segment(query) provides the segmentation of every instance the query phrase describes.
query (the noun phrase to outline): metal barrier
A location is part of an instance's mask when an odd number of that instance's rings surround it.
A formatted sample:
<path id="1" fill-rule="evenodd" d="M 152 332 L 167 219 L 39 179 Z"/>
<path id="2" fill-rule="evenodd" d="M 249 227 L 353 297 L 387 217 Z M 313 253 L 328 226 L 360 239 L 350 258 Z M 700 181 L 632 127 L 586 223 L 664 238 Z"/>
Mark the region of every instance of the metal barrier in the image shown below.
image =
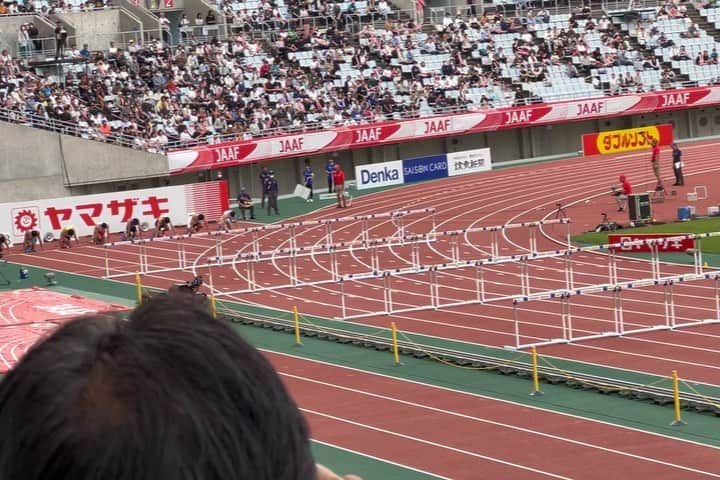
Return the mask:
<path id="1" fill-rule="evenodd" d="M 341 276 L 338 282 L 341 296 L 341 318 L 346 319 L 362 318 L 384 314 L 391 314 L 415 311 L 508 301 L 531 296 L 531 277 L 529 273 L 529 264 L 538 260 L 549 259 L 558 259 L 564 262 L 564 289 L 550 291 L 555 295 L 565 292 L 576 291 L 572 255 L 585 252 L 608 251 L 608 281 L 605 285 L 618 285 L 616 258 L 615 253 L 617 249 L 630 246 L 649 246 L 651 251 L 651 281 L 659 281 L 664 278 L 661 273 L 659 257 L 659 246 L 676 240 L 693 239 L 698 243 L 704 238 L 720 236 L 720 231 L 701 234 L 690 234 L 666 238 L 648 239 L 584 247 L 577 247 L 525 254 L 457 261 L 434 265 L 424 265 L 347 275 Z M 383 299 L 374 303 L 382 303 L 382 310 L 365 310 L 358 313 L 348 314 L 344 282 L 363 281 L 377 281 L 382 280 Z M 392 278 L 423 275 L 428 277 L 426 282 L 430 295 L 422 294 L 418 300 L 411 305 L 395 305 L 392 299 Z M 487 267 L 514 264 L 519 267 L 517 291 L 513 293 L 493 294 L 486 288 L 485 276 Z M 445 301 L 440 294 L 441 285 L 438 273 L 470 269 L 472 273 L 468 276 L 462 276 L 466 280 L 473 280 L 474 291 L 462 290 L 466 297 L 461 300 L 453 299 Z M 705 273 L 699 244 L 693 253 L 694 275 L 701 275 Z M 446 287 L 461 290 L 453 285 Z M 455 285 L 458 279 L 451 280 Z M 568 219 L 554 221 L 559 223 Z M 544 291 L 537 295 L 549 293 Z"/>
<path id="2" fill-rule="evenodd" d="M 412 215 L 428 215 L 431 220 L 431 228 L 434 229 L 436 224 L 434 208 L 386 212 L 374 214 L 266 225 L 258 227 L 249 227 L 233 230 L 228 234 L 220 231 L 115 242 L 105 244 L 105 278 L 115 278 L 124 277 L 136 271 L 145 274 L 153 274 L 176 271 L 182 271 L 202 263 L 203 255 L 197 256 L 193 262 L 188 262 L 187 240 L 191 238 L 213 239 L 213 245 L 206 245 L 205 259 L 216 265 L 222 265 L 229 261 L 234 265 L 238 263 L 246 263 L 252 266 L 261 261 L 277 259 L 277 255 L 295 260 L 299 256 L 323 253 L 333 256 L 343 249 L 356 247 L 355 242 L 334 242 L 335 224 L 359 223 L 361 228 L 361 239 L 358 244 L 367 248 L 378 248 L 385 245 L 404 244 L 411 239 L 406 234 L 405 218 Z M 110 255 L 108 249 L 121 246 L 130 246 L 137 247 L 137 265 L 132 261 L 132 267 L 127 271 L 118 271 L 114 273 L 110 266 Z M 297 246 L 298 228 L 323 226 L 325 230 L 325 243 L 315 248 Z M 149 246 L 172 243 L 173 260 L 168 258 L 163 267 L 151 268 L 147 251 Z M 288 248 L 265 251 L 260 250 L 259 234 L 268 232 L 279 232 L 287 235 Z M 368 224 L 371 220 L 390 219 L 395 222 L 396 230 L 393 235 L 379 239 L 370 238 Z M 250 253 L 237 252 L 226 256 L 223 251 L 223 242 L 243 235 L 249 235 L 246 245 L 250 246 Z M 415 241 L 428 241 L 425 236 Z M 286 288 L 293 285 L 285 285 L 281 288 Z"/>
<path id="3" fill-rule="evenodd" d="M 656 278 L 648 278 L 618 283 L 592 285 L 572 290 L 560 290 L 537 293 L 516 298 L 512 300 L 515 343 L 513 348 L 520 349 L 582 341 L 662 330 L 668 330 L 720 323 L 720 273 L 694 273 Z M 561 337 L 557 338 L 526 343 L 521 343 L 520 322 L 518 307 L 522 303 L 555 299 L 561 301 Z M 613 303 L 613 330 L 577 336 L 573 324 L 573 317 L 571 311 L 573 297 L 593 293 L 607 293 L 612 295 Z M 703 280 L 714 280 L 713 296 L 715 300 L 715 318 L 686 322 L 678 322 L 675 314 L 674 285 L 695 282 Z M 663 291 L 664 323 L 660 324 L 628 328 L 624 318 L 623 292 L 644 287 L 661 287 Z"/>
<path id="4" fill-rule="evenodd" d="M 435 219 L 431 231 L 426 234 L 405 235 L 404 217 L 416 211 L 410 211 L 405 214 L 394 217 L 399 220 L 396 225 L 397 230 L 393 236 L 371 240 L 365 236 L 360 240 L 353 242 L 343 242 L 339 244 L 324 244 L 309 248 L 295 248 L 275 250 L 268 252 L 256 252 L 239 255 L 233 259 L 233 265 L 238 276 L 243 276 L 237 269 L 239 265 L 245 265 L 246 272 L 247 287 L 233 291 L 218 292 L 218 295 L 233 295 L 266 290 L 276 290 L 301 286 L 316 286 L 334 284 L 345 279 L 358 280 L 376 278 L 386 271 L 382 267 L 378 249 L 399 246 L 410 246 L 411 267 L 407 269 L 398 269 L 386 270 L 398 274 L 409 272 L 415 273 L 423 271 L 426 267 L 421 264 L 420 245 L 436 242 L 447 237 L 451 245 L 451 251 L 456 261 L 460 263 L 459 237 L 466 234 L 483 232 L 491 234 L 491 250 L 498 252 L 497 241 L 497 233 L 506 229 L 523 228 L 530 228 L 530 245 L 535 248 L 535 229 L 540 226 L 554 223 L 569 224 L 567 219 L 504 225 L 452 231 L 435 231 Z M 262 261 L 277 260 L 281 258 L 289 259 L 289 283 L 270 286 L 259 286 L 255 281 L 257 264 Z M 297 257 L 316 254 L 328 254 L 330 262 L 329 277 L 311 281 L 302 282 L 297 277 Z M 342 276 L 339 273 L 337 254 L 346 251 L 351 251 L 356 248 L 369 252 L 371 270 Z M 425 209 L 429 213 L 435 214 L 433 209 Z M 368 230 L 364 227 L 363 234 Z M 325 238 L 333 238 L 329 235 Z"/>
<path id="5" fill-rule="evenodd" d="M 97 33 L 92 34 L 93 44 L 89 46 L 91 51 L 100 51 L 107 52 L 111 42 L 118 48 L 128 49 L 131 44 L 140 45 L 156 40 L 162 40 L 162 30 L 158 29 L 148 30 L 143 29 L 123 32 Z M 17 45 L 18 56 L 25 59 L 36 58 L 55 58 L 57 44 L 55 37 L 45 37 L 32 40 L 25 45 L 19 41 Z M 67 37 L 64 52 L 64 58 L 69 59 L 68 53 L 75 45 L 78 49 L 82 49 L 84 43 L 87 43 L 89 35 L 76 35 Z M 40 44 L 39 49 L 33 41 Z M 103 45 L 101 48 L 97 45 Z"/>
<path id="6" fill-rule="evenodd" d="M 94 129 L 83 129 L 78 124 L 50 118 L 38 115 L 5 108 L 0 108 L 0 120 L 55 132 L 62 134 L 115 144 L 131 148 L 137 148 L 134 142 L 136 137 L 111 132 L 106 138 Z"/>

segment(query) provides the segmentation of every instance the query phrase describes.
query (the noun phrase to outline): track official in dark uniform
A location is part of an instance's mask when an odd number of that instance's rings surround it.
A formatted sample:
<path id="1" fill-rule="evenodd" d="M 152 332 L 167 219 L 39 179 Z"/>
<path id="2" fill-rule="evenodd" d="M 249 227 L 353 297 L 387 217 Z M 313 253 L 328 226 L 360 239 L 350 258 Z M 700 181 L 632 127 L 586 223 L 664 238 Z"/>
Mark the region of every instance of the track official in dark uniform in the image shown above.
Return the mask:
<path id="1" fill-rule="evenodd" d="M 270 170 L 269 175 L 265 183 L 264 191 L 267 196 L 268 200 L 267 212 L 269 216 L 274 209 L 275 214 L 279 215 L 277 203 L 278 197 L 278 191 L 279 189 L 277 179 L 275 178 L 274 171 Z"/>
<path id="2" fill-rule="evenodd" d="M 265 202 L 267 193 L 265 188 L 267 180 L 270 176 L 270 172 L 267 166 L 263 166 L 259 175 L 260 182 L 261 186 L 261 208 L 265 208 Z"/>
<path id="3" fill-rule="evenodd" d="M 684 186 L 683 168 L 682 156 L 682 152 L 676 143 L 672 143 L 672 154 L 673 170 L 675 177 L 675 181 L 674 186 Z"/>

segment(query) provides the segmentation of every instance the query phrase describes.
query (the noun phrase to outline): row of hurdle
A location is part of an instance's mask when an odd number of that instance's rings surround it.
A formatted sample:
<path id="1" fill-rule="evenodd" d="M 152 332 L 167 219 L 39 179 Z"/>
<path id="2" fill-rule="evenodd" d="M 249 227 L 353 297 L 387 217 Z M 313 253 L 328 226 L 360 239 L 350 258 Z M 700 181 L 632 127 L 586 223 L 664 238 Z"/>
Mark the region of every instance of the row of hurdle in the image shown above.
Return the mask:
<path id="1" fill-rule="evenodd" d="M 386 270 L 344 275 L 338 281 L 341 294 L 341 318 L 346 319 L 362 318 L 382 314 L 390 314 L 431 309 L 456 307 L 460 306 L 512 300 L 519 298 L 531 297 L 531 277 L 528 272 L 530 263 L 542 259 L 561 259 L 564 263 L 565 286 L 563 291 L 576 291 L 572 256 L 586 252 L 600 252 L 607 253 L 608 267 L 606 285 L 618 285 L 617 251 L 629 247 L 643 245 L 650 246 L 651 277 L 647 281 L 660 281 L 664 278 L 661 271 L 658 247 L 664 243 L 682 240 L 696 240 L 696 247 L 703 238 L 720 236 L 720 231 L 700 234 L 688 234 L 665 238 L 645 239 L 607 244 L 569 248 L 529 254 L 453 262 L 415 268 L 411 266 Z M 378 311 L 349 314 L 346 308 L 344 283 L 348 282 L 369 281 L 381 281 L 383 292 L 383 309 Z M 440 288 L 438 273 L 474 269 L 475 291 L 473 297 L 465 300 L 443 303 L 438 293 Z M 393 305 L 392 298 L 392 278 L 397 277 L 405 278 L 419 274 L 428 275 L 429 294 L 421 298 L 427 299 L 426 303 L 400 308 Z M 492 297 L 488 295 L 485 285 L 485 270 L 490 267 L 499 266 L 505 264 L 517 264 L 520 268 L 519 291 L 506 295 Z M 700 248 L 695 248 L 693 255 L 693 274 L 700 277 L 705 273 Z"/>
<path id="2" fill-rule="evenodd" d="M 420 247 L 444 238 L 450 239 L 451 245 L 450 251 L 454 264 L 461 264 L 458 238 L 465 234 L 480 232 L 489 232 L 493 234 L 511 229 L 524 228 L 530 229 L 529 238 L 535 238 L 535 231 L 538 227 L 549 224 L 569 224 L 569 218 L 543 221 L 474 228 L 459 230 L 433 232 L 426 234 L 411 235 L 403 238 L 391 237 L 368 243 L 360 241 L 352 242 L 343 242 L 333 245 L 323 244 L 311 249 L 312 254 L 329 254 L 329 269 L 327 277 L 307 282 L 300 281 L 297 274 L 297 257 L 308 254 L 306 249 L 293 251 L 289 249 L 275 250 L 258 255 L 248 253 L 236 256 L 232 261 L 236 271 L 241 265 L 245 267 L 246 287 L 228 292 L 223 292 L 226 296 L 268 290 L 275 290 L 300 286 L 317 286 L 329 284 L 343 280 L 348 280 L 377 277 L 382 273 L 379 249 L 401 245 L 410 247 L 410 268 L 387 270 L 394 275 L 410 272 L 420 272 L 427 268 L 421 261 Z M 262 260 L 275 260 L 286 257 L 289 261 L 288 272 L 288 283 L 266 286 L 259 286 L 256 281 L 256 270 L 258 262 Z M 360 248 L 369 252 L 371 270 L 343 276 L 339 273 L 337 254 L 351 249 Z M 491 252 L 499 252 L 497 245 Z M 494 242 L 498 242 L 497 237 L 493 236 Z M 536 242 L 531 242 L 536 250 Z M 218 259 L 214 264 L 221 264 Z"/>

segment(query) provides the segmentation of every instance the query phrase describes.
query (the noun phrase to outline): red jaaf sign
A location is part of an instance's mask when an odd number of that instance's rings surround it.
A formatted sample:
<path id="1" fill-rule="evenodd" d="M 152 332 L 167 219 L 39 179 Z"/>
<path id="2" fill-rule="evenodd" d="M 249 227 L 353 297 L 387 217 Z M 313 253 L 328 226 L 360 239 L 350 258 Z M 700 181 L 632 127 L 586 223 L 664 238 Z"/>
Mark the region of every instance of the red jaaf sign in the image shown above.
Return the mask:
<path id="1" fill-rule="evenodd" d="M 653 239 L 667 239 L 684 235 L 680 233 L 672 234 L 629 234 L 625 235 L 619 234 L 608 234 L 608 242 L 612 244 L 624 243 L 638 241 Z M 661 253 L 684 252 L 689 249 L 695 249 L 695 239 L 679 239 L 677 240 L 667 240 L 657 243 L 657 251 Z M 637 245 L 626 245 L 616 249 L 620 252 L 651 252 L 651 247 L 647 244 L 639 244 Z"/>
<path id="2" fill-rule="evenodd" d="M 472 112 L 433 116 L 406 120 L 382 122 L 376 124 L 330 128 L 311 132 L 239 141 L 233 141 L 174 150 L 167 154 L 169 173 L 177 174 L 297 156 L 412 141 L 430 138 L 516 128 L 524 128 L 541 125 L 664 111 L 720 104 L 720 87 L 701 87 L 670 92 L 657 92 L 517 107 L 481 110 Z"/>

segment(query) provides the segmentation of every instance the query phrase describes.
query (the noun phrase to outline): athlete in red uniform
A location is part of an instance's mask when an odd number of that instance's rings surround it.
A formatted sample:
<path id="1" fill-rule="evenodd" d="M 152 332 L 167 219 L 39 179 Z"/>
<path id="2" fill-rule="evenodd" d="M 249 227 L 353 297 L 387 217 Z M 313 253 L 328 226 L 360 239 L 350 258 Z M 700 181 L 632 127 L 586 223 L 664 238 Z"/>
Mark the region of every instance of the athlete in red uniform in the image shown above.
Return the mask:
<path id="1" fill-rule="evenodd" d="M 335 170 L 333 174 L 333 185 L 336 195 L 338 203 L 338 208 L 346 208 L 347 206 L 345 194 L 345 175 L 341 168 L 339 164 L 334 165 Z"/>
<path id="2" fill-rule="evenodd" d="M 621 186 L 619 189 L 613 188 L 616 198 L 618 206 L 618 211 L 623 211 L 625 207 L 628 197 L 632 192 L 632 188 L 630 183 L 627 179 L 625 175 L 620 175 L 619 179 Z"/>
<path id="3" fill-rule="evenodd" d="M 659 142 L 655 139 L 651 137 L 650 142 L 652 146 L 652 150 L 651 161 L 653 172 L 657 180 L 658 184 L 661 184 L 662 182 L 660 175 L 660 149 Z"/>

